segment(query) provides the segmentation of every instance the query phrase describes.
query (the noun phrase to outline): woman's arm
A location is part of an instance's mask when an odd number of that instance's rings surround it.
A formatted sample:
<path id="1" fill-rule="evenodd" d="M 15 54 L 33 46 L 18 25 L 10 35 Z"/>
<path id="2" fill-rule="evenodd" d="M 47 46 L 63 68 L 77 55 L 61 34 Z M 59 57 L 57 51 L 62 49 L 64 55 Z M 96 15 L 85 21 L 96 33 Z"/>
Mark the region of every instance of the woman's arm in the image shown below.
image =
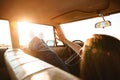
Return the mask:
<path id="1" fill-rule="evenodd" d="M 63 32 L 60 26 L 58 24 L 56 27 L 56 34 L 58 38 L 58 40 L 62 41 L 63 42 L 73 49 L 75 52 L 79 54 L 79 51 L 80 49 L 82 47 L 77 44 L 75 44 L 68 40 L 63 33 Z"/>

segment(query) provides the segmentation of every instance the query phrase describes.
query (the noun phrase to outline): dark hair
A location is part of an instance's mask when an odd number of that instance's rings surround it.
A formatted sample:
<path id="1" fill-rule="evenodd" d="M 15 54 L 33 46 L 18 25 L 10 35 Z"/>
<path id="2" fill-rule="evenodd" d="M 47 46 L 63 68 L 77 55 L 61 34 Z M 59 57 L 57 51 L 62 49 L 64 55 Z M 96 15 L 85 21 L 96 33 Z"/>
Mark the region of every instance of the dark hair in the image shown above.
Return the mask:
<path id="1" fill-rule="evenodd" d="M 81 75 L 80 75 L 83 80 L 120 80 L 120 40 L 114 37 L 108 35 L 98 34 L 94 34 L 93 37 L 87 40 L 83 48 L 81 64 Z"/>

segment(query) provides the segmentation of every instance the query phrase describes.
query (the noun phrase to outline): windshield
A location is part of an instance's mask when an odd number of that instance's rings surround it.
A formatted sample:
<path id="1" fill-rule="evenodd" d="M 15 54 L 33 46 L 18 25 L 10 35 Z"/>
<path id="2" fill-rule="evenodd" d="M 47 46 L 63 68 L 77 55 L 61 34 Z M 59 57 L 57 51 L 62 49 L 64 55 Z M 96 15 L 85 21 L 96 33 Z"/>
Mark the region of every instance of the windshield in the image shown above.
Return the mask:
<path id="1" fill-rule="evenodd" d="M 86 20 L 79 21 L 65 24 L 62 24 L 61 26 L 66 37 L 66 38 L 70 40 L 70 41 L 79 40 L 85 41 L 89 36 L 96 33 L 105 34 L 111 35 L 117 37 L 119 40 L 120 38 L 120 22 L 119 24 L 120 18 L 120 13 L 112 15 L 109 16 L 106 16 L 105 19 L 111 21 L 111 25 L 112 24 L 110 27 L 100 28 L 95 28 L 96 21 L 97 22 L 103 21 L 101 17 L 95 18 L 90 19 Z M 31 40 L 30 38 L 30 34 L 33 33 L 37 36 L 37 35 L 41 33 L 41 35 L 44 41 L 51 45 L 53 45 L 54 37 L 53 31 L 53 27 L 51 26 L 37 24 L 33 24 L 28 22 L 18 22 L 18 32 L 20 44 L 22 46 L 26 46 L 24 47 L 28 46 L 29 41 Z M 9 28 L 9 22 L 5 20 L 0 20 L 0 47 L 11 47 L 11 40 Z M 62 44 L 61 42 L 60 45 Z"/>
<path id="2" fill-rule="evenodd" d="M 34 24 L 26 22 L 18 22 L 18 30 L 20 45 L 23 46 L 27 46 L 31 39 L 31 35 L 35 34 L 33 35 L 38 36 L 39 36 L 46 42 L 49 40 L 54 40 L 53 29 L 53 27 L 51 26 L 36 24 Z"/>
<path id="3" fill-rule="evenodd" d="M 103 19 L 101 17 L 89 19 L 88 20 L 84 20 L 70 23 L 64 24 L 61 25 L 63 31 L 67 39 L 69 39 L 71 41 L 76 40 L 80 40 L 84 41 L 91 35 L 96 33 L 105 34 L 111 35 L 117 37 L 119 40 L 120 38 L 120 21 L 119 23 L 120 19 L 120 13 L 112 15 L 110 15 L 105 17 L 105 19 L 111 21 L 111 26 L 103 28 L 95 28 L 95 24 L 98 22 L 103 21 Z"/>

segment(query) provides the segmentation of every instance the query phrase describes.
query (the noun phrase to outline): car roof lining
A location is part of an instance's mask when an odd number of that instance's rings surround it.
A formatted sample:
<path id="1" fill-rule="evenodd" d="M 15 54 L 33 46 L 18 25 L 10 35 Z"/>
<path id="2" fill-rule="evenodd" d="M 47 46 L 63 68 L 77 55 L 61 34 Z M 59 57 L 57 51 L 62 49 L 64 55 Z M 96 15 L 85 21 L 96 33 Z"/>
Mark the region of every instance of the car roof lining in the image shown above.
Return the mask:
<path id="1" fill-rule="evenodd" d="M 50 25 L 59 24 L 67 23 L 80 20 L 96 17 L 98 16 L 97 11 L 102 11 L 104 15 L 112 14 L 118 12 L 120 12 L 120 1 L 118 0 L 85 0 L 1 0 L 0 7 L 0 19 L 12 20 L 16 20 L 18 21 L 25 18 L 30 20 L 30 22 L 44 24 Z"/>

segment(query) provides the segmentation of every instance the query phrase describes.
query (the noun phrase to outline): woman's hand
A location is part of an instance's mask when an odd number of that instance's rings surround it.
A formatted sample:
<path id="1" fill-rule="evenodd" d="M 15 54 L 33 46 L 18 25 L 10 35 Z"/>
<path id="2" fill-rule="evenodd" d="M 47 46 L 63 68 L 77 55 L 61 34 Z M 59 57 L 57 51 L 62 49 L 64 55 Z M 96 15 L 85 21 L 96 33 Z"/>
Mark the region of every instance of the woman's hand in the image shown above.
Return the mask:
<path id="1" fill-rule="evenodd" d="M 57 35 L 57 39 L 68 45 L 70 47 L 78 54 L 79 54 L 79 51 L 80 49 L 82 47 L 77 44 L 72 43 L 71 41 L 67 40 L 63 33 L 63 32 L 60 26 L 57 25 L 56 28 L 55 34 Z"/>

